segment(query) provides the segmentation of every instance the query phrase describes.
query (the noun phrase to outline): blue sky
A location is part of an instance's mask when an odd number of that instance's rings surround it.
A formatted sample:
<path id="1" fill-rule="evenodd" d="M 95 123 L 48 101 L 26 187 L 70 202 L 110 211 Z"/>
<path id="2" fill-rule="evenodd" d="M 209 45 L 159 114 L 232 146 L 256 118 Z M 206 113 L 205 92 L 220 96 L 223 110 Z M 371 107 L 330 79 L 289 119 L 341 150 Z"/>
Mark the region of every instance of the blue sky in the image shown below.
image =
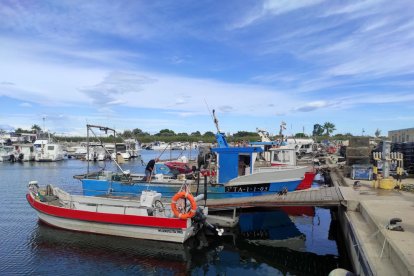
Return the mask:
<path id="1" fill-rule="evenodd" d="M 216 131 L 206 104 L 216 110 L 222 132 L 253 131 L 258 127 L 276 133 L 282 120 L 287 123 L 286 134 L 301 132 L 311 133 L 315 123 L 334 122 L 337 133 L 372 134 L 379 128 L 384 136 L 390 130 L 414 127 L 414 1 L 325 1 L 321 0 L 171 1 L 4 1 L 0 2 L 0 127 L 5 129 L 13 127 L 30 128 L 34 123 L 43 127 L 43 117 L 46 129 L 61 134 L 86 134 L 86 123 L 113 127 L 119 130 L 138 128 L 151 133 L 167 128 L 177 132 Z"/>

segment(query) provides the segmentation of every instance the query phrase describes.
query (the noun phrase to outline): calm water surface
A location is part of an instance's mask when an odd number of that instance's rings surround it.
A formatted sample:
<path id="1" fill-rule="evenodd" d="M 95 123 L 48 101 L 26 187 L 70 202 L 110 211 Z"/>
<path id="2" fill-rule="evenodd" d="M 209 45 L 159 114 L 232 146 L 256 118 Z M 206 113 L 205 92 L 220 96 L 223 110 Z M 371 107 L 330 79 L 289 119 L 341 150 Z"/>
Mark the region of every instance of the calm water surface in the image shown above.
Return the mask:
<path id="1" fill-rule="evenodd" d="M 183 245 L 170 243 L 79 233 L 52 228 L 39 222 L 35 212 L 26 201 L 25 196 L 28 181 L 37 180 L 40 185 L 52 184 L 60 187 L 71 193 L 81 193 L 80 181 L 74 180 L 72 175 L 86 173 L 87 162 L 76 160 L 66 160 L 61 162 L 47 163 L 0 163 L 0 231 L 1 235 L 0 258 L 0 275 L 26 274 L 45 275 L 112 275 L 181 275 L 185 274 L 200 275 L 326 275 L 333 269 L 337 267 L 349 268 L 348 259 L 341 244 L 340 234 L 334 211 L 322 208 L 280 209 L 263 209 L 245 210 L 241 214 L 239 227 L 227 232 L 225 236 L 218 238 L 201 233 Z M 123 164 L 123 169 L 129 169 L 133 172 L 144 172 L 140 159 Z M 114 170 L 114 164 L 110 162 L 90 164 L 92 169 L 105 168 Z M 142 155 L 144 163 L 159 154 L 154 152 L 144 151 Z M 162 157 L 169 158 L 169 152 Z"/>

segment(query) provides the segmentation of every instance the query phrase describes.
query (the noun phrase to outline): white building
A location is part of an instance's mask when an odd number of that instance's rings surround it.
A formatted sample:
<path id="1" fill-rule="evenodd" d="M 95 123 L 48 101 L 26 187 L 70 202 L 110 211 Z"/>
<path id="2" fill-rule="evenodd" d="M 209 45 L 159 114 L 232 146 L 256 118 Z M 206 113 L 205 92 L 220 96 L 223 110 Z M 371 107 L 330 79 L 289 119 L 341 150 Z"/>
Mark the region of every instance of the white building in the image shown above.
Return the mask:
<path id="1" fill-rule="evenodd" d="M 408 129 L 393 130 L 388 132 L 388 137 L 393 143 L 404 142 L 414 142 L 414 128 L 406 128 Z"/>

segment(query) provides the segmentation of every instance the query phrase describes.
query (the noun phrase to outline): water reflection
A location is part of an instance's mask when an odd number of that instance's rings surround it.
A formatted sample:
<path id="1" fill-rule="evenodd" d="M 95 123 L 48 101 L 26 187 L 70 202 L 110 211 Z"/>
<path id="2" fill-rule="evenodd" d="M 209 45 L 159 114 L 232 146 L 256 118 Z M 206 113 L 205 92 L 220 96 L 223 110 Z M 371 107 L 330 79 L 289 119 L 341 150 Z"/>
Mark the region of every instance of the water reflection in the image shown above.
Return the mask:
<path id="1" fill-rule="evenodd" d="M 39 221 L 36 230 L 32 233 L 31 246 L 32 250 L 35 255 L 38 263 L 50 263 L 59 268 L 68 264 L 74 264 L 77 271 L 85 272 L 92 270 L 94 274 L 107 273 L 119 271 L 150 274 L 177 274 L 188 271 L 191 259 L 191 249 L 194 248 L 196 240 L 193 240 L 188 243 L 182 244 L 125 238 L 74 232 L 51 227 Z M 37 267 L 33 273 L 38 274 L 50 274 L 52 268 L 41 267 Z"/>
<path id="2" fill-rule="evenodd" d="M 327 275 L 330 271 L 338 266 L 338 256 L 331 254 L 320 255 L 306 251 L 306 234 L 300 231 L 291 218 L 300 216 L 300 210 L 290 209 L 291 214 L 281 209 L 254 209 L 240 213 L 240 226 L 226 232 L 225 236 L 219 237 L 201 233 L 184 244 L 180 244 L 80 233 L 53 228 L 40 222 L 32 234 L 30 245 L 35 257 L 34 263 L 52 263 L 58 267 L 75 265 L 76 271 L 89 272 L 96 274 L 117 272 L 121 271 L 126 274 L 135 273 L 176 275 L 183 274 L 203 274 L 208 275 L 242 273 L 261 274 L 276 273 L 300 275 Z M 37 266 L 30 272 L 36 274 L 49 274 L 51 267 Z M 303 210 L 309 214 L 315 213 L 313 208 Z"/>
<path id="3" fill-rule="evenodd" d="M 307 238 L 307 234 L 301 232 L 293 221 L 312 225 L 315 214 L 315 207 L 285 207 L 277 209 L 254 209 L 247 211 L 243 211 L 240 215 L 240 226 L 227 233 L 219 242 L 215 241 L 218 246 L 237 253 L 240 261 L 232 263 L 235 268 L 241 265 L 246 269 L 253 268 L 257 271 L 263 269 L 263 264 L 275 269 L 283 274 L 304 275 L 327 275 L 332 270 L 338 267 L 340 262 L 338 256 L 334 254 L 326 254 L 320 255 L 315 253 L 309 252 L 305 242 Z M 220 258 L 220 253 L 215 252 Z M 312 240 L 312 235 L 308 237 Z"/>
<path id="4" fill-rule="evenodd" d="M 13 275 L 17 274 L 32 275 L 96 275 L 101 274 L 132 275 L 178 275 L 183 274 L 202 275 L 233 274 L 246 275 L 276 275 L 281 274 L 306 275 L 320 275 L 329 270 L 339 260 L 339 267 L 351 269 L 342 263 L 348 259 L 341 243 L 339 226 L 329 209 L 318 208 L 299 211 L 285 210 L 291 223 L 284 218 L 278 218 L 277 209 L 257 210 L 246 210 L 244 220 L 250 221 L 232 231 L 230 235 L 221 238 L 201 235 L 183 245 L 80 233 L 57 229 L 38 223 L 36 214 L 24 198 L 29 180 L 36 180 L 44 184 L 53 184 L 71 193 L 81 193 L 81 183 L 77 180 L 73 179 L 73 175 L 86 173 L 86 162 L 78 160 L 67 160 L 62 162 L 42 163 L 37 162 L 20 164 L 0 163 L 0 201 L 4 205 L 0 210 L 0 230 L 2 237 L 0 256 L 2 263 L 0 267 L 0 275 Z M 144 169 L 139 161 L 129 161 L 124 164 L 125 168 L 137 173 Z M 291 237 L 287 240 L 278 239 L 278 232 L 292 227 L 292 222 L 297 229 L 286 231 Z M 104 164 L 91 164 L 95 170 L 105 166 L 106 169 L 116 169 L 112 161 Z M 158 153 L 143 153 L 143 158 L 146 162 Z M 264 213 L 256 218 L 255 213 Z"/>

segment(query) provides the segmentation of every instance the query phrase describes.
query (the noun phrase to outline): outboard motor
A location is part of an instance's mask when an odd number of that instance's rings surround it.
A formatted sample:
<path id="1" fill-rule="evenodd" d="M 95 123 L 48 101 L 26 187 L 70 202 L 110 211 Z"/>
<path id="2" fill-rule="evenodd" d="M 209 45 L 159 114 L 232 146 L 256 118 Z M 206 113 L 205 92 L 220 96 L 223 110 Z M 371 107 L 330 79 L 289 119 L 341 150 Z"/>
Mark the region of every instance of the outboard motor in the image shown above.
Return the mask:
<path id="1" fill-rule="evenodd" d="M 196 211 L 195 215 L 193 218 L 193 220 L 199 223 L 200 223 L 209 230 L 215 234 L 221 237 L 224 231 L 223 229 L 215 227 L 215 226 L 207 222 L 207 217 L 208 216 L 204 215 L 203 211 L 199 206 Z"/>
<path id="2" fill-rule="evenodd" d="M 22 153 L 20 153 L 18 157 L 18 161 L 21 162 L 23 162 L 24 158 L 24 154 Z"/>

